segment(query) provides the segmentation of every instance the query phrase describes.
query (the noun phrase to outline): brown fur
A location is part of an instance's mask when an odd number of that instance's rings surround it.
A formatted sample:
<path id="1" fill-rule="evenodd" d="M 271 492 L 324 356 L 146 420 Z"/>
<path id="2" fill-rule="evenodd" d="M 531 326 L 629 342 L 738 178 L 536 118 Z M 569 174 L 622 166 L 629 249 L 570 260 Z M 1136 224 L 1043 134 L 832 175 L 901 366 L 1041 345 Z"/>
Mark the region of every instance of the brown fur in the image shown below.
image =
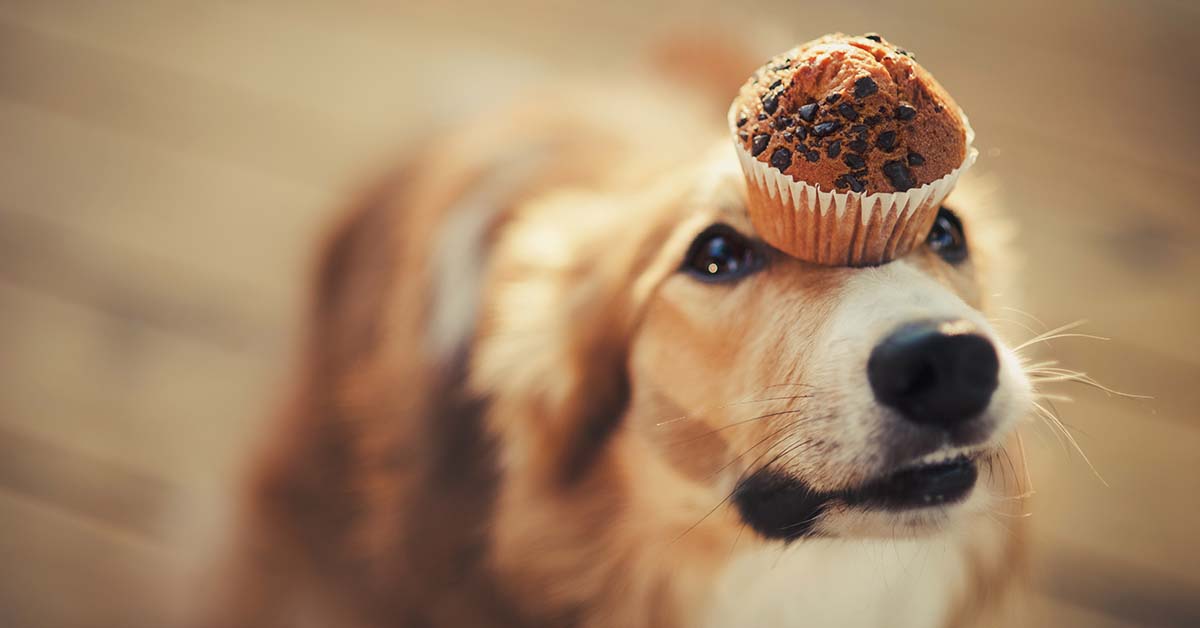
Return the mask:
<path id="1" fill-rule="evenodd" d="M 734 428 L 731 407 L 778 384 L 806 382 L 813 364 L 793 357 L 810 350 L 851 269 L 813 267 L 776 253 L 763 281 L 723 288 L 697 283 L 675 272 L 691 237 L 716 219 L 752 233 L 742 203 L 744 187 L 697 193 L 697 182 L 713 180 L 692 166 L 720 131 L 720 114 L 693 119 L 684 108 L 653 117 L 650 104 L 616 124 L 594 122 L 577 107 L 544 97 L 537 106 L 513 111 L 421 147 L 421 154 L 355 204 L 322 252 L 297 392 L 261 456 L 250 487 L 229 587 L 209 626 L 691 626 L 714 578 L 736 548 L 761 544 L 719 500 L 714 484 L 767 463 L 787 443 L 781 433 L 796 424 L 788 396 L 754 407 L 754 414 L 780 412 L 780 416 Z M 431 354 L 426 338 L 435 312 L 431 263 L 447 213 L 523 150 L 542 155 L 514 188 L 506 190 L 486 237 L 487 268 L 478 285 L 461 286 L 482 298 L 474 332 L 451 359 Z M 967 624 L 986 608 L 981 591 L 997 590 L 1011 578 L 1020 546 L 1012 539 L 998 562 L 989 551 L 974 558 L 973 579 L 951 625 Z M 984 307 L 984 256 L 953 272 L 928 252 L 915 252 L 908 261 L 975 307 Z M 807 449 L 814 460 L 838 452 L 839 442 L 810 435 Z M 813 399 L 804 406 L 818 425 L 827 409 Z M 813 481 L 834 482 L 814 467 Z"/>

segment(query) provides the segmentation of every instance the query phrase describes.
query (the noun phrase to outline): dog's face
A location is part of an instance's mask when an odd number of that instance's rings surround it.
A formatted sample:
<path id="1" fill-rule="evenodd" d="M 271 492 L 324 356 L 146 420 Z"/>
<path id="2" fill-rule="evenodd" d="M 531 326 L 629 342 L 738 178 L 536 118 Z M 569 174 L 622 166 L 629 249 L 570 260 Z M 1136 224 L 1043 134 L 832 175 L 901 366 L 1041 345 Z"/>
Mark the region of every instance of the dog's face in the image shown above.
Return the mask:
<path id="1" fill-rule="evenodd" d="M 789 540 L 812 534 L 839 536 L 920 534 L 952 523 L 957 514 L 987 507 L 987 476 L 1017 420 L 1031 409 L 1031 389 L 1015 356 L 994 333 L 982 311 L 985 297 L 980 257 L 985 239 L 972 237 L 971 207 L 947 202 L 923 246 L 901 259 L 871 268 L 830 268 L 798 261 L 759 241 L 747 216 L 737 173 L 724 172 L 701 187 L 686 209 L 708 218 L 679 221 L 689 245 L 661 252 L 676 259 L 676 271 L 664 278 L 646 305 L 630 351 L 634 429 L 655 444 L 655 450 L 694 481 L 705 484 L 749 526 L 765 537 Z"/>
<path id="2" fill-rule="evenodd" d="M 668 540 L 702 520 L 723 520 L 725 533 L 748 525 L 766 542 L 788 542 L 809 535 L 848 537 L 919 535 L 941 529 L 993 505 L 1000 491 L 994 476 L 1003 471 L 1006 487 L 1017 473 L 1002 447 L 1032 403 L 1030 387 L 1014 355 L 991 328 L 983 311 L 987 291 L 982 272 L 986 249 L 973 232 L 973 208 L 952 194 L 923 246 L 900 259 L 870 268 L 833 268 L 798 261 L 761 242 L 747 216 L 742 177 L 724 150 L 709 167 L 674 175 L 621 198 L 561 196 L 545 200 L 519 218 L 501 241 L 493 276 L 491 304 L 475 363 L 476 386 L 493 399 L 492 420 L 512 489 L 502 498 L 500 534 L 513 534 L 512 551 L 521 553 L 521 543 L 540 542 L 586 507 L 615 520 L 637 521 L 640 535 L 658 519 L 657 535 Z M 609 478 L 603 490 L 540 491 L 559 475 L 577 478 L 581 471 Z M 562 508 L 540 520 L 533 513 L 548 499 L 562 501 Z"/>

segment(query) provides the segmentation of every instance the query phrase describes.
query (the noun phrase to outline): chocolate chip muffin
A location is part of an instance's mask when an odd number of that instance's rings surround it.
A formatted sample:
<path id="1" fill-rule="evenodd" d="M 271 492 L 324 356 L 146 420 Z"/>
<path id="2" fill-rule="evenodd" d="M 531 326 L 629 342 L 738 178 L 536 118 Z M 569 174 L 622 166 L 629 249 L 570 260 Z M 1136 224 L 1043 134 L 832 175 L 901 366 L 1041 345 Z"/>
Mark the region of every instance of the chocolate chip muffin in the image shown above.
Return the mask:
<path id="1" fill-rule="evenodd" d="M 961 110 L 945 90 L 906 52 L 874 34 L 853 37 L 835 33 L 801 45 L 770 60 L 746 82 L 729 110 L 729 124 L 748 183 L 751 219 L 765 240 L 797 258 L 830 265 L 866 265 L 883 263 L 907 253 L 922 239 L 936 215 L 936 208 L 977 154 L 970 146 L 973 134 Z"/>
<path id="2" fill-rule="evenodd" d="M 871 193 L 905 191 L 941 178 L 962 164 L 967 152 L 966 130 L 957 105 L 933 77 L 915 62 L 911 54 L 874 34 L 855 36 L 829 35 L 800 46 L 774 58 L 756 72 L 744 86 L 735 101 L 737 138 L 751 155 L 792 177 L 822 189 Z"/>

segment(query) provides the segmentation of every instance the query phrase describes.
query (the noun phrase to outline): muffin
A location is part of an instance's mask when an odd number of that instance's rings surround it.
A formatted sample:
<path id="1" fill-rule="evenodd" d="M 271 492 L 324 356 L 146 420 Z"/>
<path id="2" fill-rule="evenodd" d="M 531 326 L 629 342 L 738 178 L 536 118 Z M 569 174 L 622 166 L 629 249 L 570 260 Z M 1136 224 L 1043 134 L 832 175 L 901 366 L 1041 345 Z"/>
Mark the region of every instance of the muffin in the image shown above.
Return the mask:
<path id="1" fill-rule="evenodd" d="M 962 172 L 974 162 L 973 133 L 960 109 L 946 91 L 904 50 L 873 34 L 855 37 L 835 33 L 804 44 L 771 59 L 750 78 L 730 107 L 729 121 L 749 188 L 751 218 L 762 237 L 783 251 L 803 260 L 830 265 L 873 265 L 902 256 L 922 240 L 936 216 L 937 208 Z"/>

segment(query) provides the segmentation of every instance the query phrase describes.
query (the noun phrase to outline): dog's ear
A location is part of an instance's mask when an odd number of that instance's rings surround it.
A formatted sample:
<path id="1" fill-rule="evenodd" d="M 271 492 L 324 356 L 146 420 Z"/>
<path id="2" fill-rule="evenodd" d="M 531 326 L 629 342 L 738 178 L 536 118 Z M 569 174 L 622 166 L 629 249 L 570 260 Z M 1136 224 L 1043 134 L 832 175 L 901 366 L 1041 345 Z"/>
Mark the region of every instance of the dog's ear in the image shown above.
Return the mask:
<path id="1" fill-rule="evenodd" d="M 645 301 L 664 276 L 673 271 L 679 261 L 663 249 L 687 246 L 669 241 L 677 225 L 667 216 L 677 210 L 681 197 L 679 182 L 671 181 L 622 199 L 565 192 L 529 207 L 507 227 L 497 244 L 472 371 L 472 386 L 491 400 L 490 425 L 503 442 L 504 465 L 527 465 L 534 476 L 568 484 L 579 480 L 603 453 L 629 402 L 628 351 Z"/>

